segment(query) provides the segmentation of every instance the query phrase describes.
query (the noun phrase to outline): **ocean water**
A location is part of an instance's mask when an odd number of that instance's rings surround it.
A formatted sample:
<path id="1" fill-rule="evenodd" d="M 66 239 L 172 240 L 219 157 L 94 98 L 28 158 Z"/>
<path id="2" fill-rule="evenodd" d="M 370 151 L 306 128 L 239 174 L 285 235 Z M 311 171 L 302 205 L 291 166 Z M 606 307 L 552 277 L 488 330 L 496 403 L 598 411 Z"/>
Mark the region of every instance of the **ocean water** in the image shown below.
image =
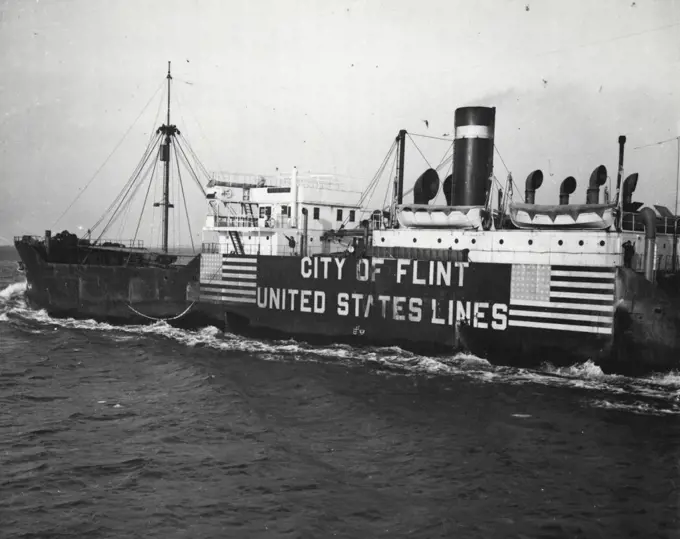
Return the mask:
<path id="1" fill-rule="evenodd" d="M 472 356 L 423 357 L 395 348 L 357 349 L 345 346 L 310 346 L 300 342 L 245 339 L 210 328 L 186 332 L 163 325 L 115 327 L 91 321 L 59 320 L 25 306 L 25 284 L 14 263 L 0 262 L 0 538 L 112 537 L 167 538 L 369 538 L 376 537 L 547 538 L 680 537 L 680 373 L 665 373 L 638 379 L 606 375 L 592 362 L 558 370 L 547 364 L 536 371 L 493 366 Z"/>

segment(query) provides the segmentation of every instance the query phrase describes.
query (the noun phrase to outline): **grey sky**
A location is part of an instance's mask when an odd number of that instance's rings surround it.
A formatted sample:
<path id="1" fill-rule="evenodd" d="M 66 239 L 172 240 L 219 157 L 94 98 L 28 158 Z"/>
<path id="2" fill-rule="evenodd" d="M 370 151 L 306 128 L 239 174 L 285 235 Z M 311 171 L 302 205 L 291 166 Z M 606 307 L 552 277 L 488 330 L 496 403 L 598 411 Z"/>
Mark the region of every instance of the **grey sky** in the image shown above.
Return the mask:
<path id="1" fill-rule="evenodd" d="M 588 173 L 602 162 L 615 179 L 618 134 L 628 135 L 626 172 L 641 172 L 637 200 L 674 204 L 677 146 L 673 143 L 636 151 L 633 147 L 680 135 L 680 2 L 672 0 L 526 1 L 391 0 L 387 1 L 206 1 L 0 0 L 0 244 L 12 235 L 92 226 L 127 180 L 146 145 L 158 107 L 156 99 L 84 195 L 55 228 L 55 221 L 104 161 L 163 80 L 168 59 L 173 61 L 174 118 L 208 169 L 272 174 L 276 167 L 337 173 L 357 179 L 351 187 L 359 189 L 372 178 L 399 128 L 438 136 L 451 132 L 455 107 L 474 104 L 497 106 L 496 144 L 519 186 L 534 168 L 542 168 L 547 176 L 537 202 L 556 202 L 558 181 L 571 174 L 580 181 L 575 201 L 583 201 Z M 194 188 L 188 185 L 193 233 L 198 234 L 206 209 Z M 426 166 L 411 148 L 407 184 Z M 446 148 L 430 142 L 422 147 L 428 159 L 438 162 Z M 504 180 L 506 172 L 498 157 L 494 165 L 497 177 Z M 149 241 L 151 230 L 148 218 L 142 226 L 142 238 Z M 134 229 L 132 216 L 120 233 L 129 237 Z M 375 200 L 385 195 L 384 181 Z"/>

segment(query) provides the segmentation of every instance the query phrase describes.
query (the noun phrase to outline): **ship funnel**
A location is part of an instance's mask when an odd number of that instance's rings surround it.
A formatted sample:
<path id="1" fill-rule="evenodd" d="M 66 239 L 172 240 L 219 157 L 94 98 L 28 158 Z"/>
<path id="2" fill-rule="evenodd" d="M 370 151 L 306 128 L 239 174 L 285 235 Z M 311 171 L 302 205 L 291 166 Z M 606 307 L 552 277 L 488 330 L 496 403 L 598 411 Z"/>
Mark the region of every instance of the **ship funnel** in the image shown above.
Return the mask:
<path id="1" fill-rule="evenodd" d="M 575 192 L 577 186 L 577 182 L 573 176 L 569 176 L 563 180 L 560 186 L 559 197 L 559 205 L 569 205 L 569 196 Z"/>
<path id="2" fill-rule="evenodd" d="M 438 192 L 440 180 L 437 171 L 431 168 L 427 170 L 416 180 L 414 188 L 414 204 L 428 204 L 431 200 L 435 198 Z"/>
<path id="3" fill-rule="evenodd" d="M 623 183 L 622 195 L 622 199 L 623 211 L 636 211 L 633 209 L 631 209 L 633 192 L 634 192 L 637 186 L 638 177 L 638 173 L 633 173 L 626 178 Z"/>
<path id="4" fill-rule="evenodd" d="M 443 187 L 444 193 L 446 199 L 446 203 L 449 207 L 453 205 L 453 173 L 452 175 L 447 176 L 443 183 Z"/>
<path id="5" fill-rule="evenodd" d="M 455 137 L 454 141 L 452 189 L 453 193 L 452 199 L 449 205 L 460 206 L 484 206 L 486 202 L 486 194 L 488 187 L 488 181 L 491 176 L 493 169 L 494 135 L 495 127 L 495 107 L 462 107 L 455 110 Z"/>
<path id="6" fill-rule="evenodd" d="M 599 204 L 599 187 L 605 184 L 607 179 L 607 171 L 605 165 L 601 165 L 595 168 L 590 177 L 588 189 L 587 188 L 586 204 Z"/>
<path id="7" fill-rule="evenodd" d="M 543 180 L 543 174 L 541 170 L 535 170 L 528 175 L 525 182 L 525 202 L 528 204 L 534 204 L 535 198 L 535 191 L 541 187 Z"/>

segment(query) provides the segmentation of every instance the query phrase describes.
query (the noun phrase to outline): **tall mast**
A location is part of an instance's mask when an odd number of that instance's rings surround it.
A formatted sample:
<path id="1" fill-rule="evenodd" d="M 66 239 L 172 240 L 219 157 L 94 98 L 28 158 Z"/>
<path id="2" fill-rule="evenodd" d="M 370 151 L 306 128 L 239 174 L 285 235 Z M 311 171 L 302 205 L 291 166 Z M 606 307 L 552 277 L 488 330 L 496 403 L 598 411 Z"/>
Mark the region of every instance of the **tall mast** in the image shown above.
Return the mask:
<path id="1" fill-rule="evenodd" d="M 161 154 L 160 158 L 164 165 L 163 199 L 161 203 L 156 203 L 155 206 L 163 206 L 162 223 L 163 234 L 162 241 L 162 251 L 168 252 L 169 209 L 175 207 L 169 202 L 170 161 L 170 155 L 171 139 L 175 134 L 179 133 L 175 125 L 170 125 L 170 104 L 171 82 L 172 78 L 170 68 L 172 62 L 168 61 L 167 86 L 167 123 L 161 126 L 158 131 L 165 135 L 165 139 L 161 147 Z"/>

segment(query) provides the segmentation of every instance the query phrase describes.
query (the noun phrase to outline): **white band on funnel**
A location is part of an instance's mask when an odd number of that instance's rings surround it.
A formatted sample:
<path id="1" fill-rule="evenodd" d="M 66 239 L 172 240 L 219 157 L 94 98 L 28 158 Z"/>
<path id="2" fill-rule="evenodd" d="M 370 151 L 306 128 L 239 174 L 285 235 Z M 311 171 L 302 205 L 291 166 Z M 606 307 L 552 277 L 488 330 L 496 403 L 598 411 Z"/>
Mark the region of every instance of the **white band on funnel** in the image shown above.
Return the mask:
<path id="1" fill-rule="evenodd" d="M 489 126 L 481 125 L 466 125 L 456 127 L 455 134 L 455 139 L 474 138 L 482 138 L 487 139 L 491 138 Z"/>

